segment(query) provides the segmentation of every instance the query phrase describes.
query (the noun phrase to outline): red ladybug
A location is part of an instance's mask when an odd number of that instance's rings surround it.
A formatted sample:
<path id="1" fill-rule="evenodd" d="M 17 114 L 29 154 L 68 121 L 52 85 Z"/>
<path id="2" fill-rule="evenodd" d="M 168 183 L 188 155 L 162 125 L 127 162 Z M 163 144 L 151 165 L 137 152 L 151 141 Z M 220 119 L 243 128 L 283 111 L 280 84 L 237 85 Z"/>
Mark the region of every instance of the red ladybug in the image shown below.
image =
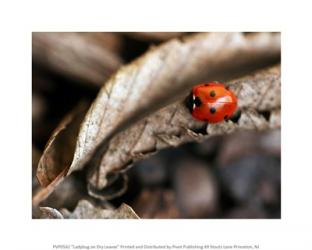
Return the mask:
<path id="1" fill-rule="evenodd" d="M 211 123 L 216 123 L 220 122 L 224 120 L 227 121 L 232 118 L 237 108 L 237 98 L 234 93 L 226 88 L 222 83 L 216 82 L 211 82 L 198 85 L 192 88 L 192 92 L 189 97 L 188 104 L 190 110 L 193 117 L 201 121 L 205 121 Z"/>

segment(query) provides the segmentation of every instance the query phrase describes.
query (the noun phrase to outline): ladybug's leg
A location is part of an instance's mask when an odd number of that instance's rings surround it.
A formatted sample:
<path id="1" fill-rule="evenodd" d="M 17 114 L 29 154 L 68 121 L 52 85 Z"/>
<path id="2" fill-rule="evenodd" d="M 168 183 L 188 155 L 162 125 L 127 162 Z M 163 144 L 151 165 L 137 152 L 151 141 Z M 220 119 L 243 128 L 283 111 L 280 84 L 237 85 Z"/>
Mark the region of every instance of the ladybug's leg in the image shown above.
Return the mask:
<path id="1" fill-rule="evenodd" d="M 239 108 L 238 110 L 234 111 L 236 112 L 228 119 L 235 123 L 237 123 L 240 118 L 241 114 L 241 110 Z"/>

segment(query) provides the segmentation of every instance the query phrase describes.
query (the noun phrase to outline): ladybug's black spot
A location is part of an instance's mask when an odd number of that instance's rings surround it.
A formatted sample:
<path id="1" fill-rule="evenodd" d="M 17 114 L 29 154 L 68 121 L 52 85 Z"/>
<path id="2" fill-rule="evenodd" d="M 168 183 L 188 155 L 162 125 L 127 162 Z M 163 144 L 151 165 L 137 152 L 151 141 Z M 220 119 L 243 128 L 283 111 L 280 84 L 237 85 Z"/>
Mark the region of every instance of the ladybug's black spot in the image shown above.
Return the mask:
<path id="1" fill-rule="evenodd" d="M 199 97 L 196 97 L 194 101 L 194 103 L 196 107 L 200 107 L 202 103 Z"/>
<path id="2" fill-rule="evenodd" d="M 209 84 L 207 83 L 205 84 L 203 85 L 205 86 L 209 86 Z"/>
<path id="3" fill-rule="evenodd" d="M 211 109 L 210 107 L 210 113 L 213 114 L 216 112 L 216 108 L 212 107 Z"/>
<path id="4" fill-rule="evenodd" d="M 210 96 L 213 97 L 216 95 L 215 91 L 213 90 L 211 91 L 210 92 Z"/>

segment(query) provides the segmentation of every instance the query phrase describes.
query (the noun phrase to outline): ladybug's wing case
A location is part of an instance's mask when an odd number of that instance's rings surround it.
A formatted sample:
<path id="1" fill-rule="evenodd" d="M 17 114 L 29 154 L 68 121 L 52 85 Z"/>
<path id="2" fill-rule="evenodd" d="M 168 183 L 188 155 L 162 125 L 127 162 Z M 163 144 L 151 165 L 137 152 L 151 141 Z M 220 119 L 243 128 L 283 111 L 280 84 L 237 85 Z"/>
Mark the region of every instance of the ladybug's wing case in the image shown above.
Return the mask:
<path id="1" fill-rule="evenodd" d="M 204 121 L 206 121 L 212 123 L 216 123 L 225 120 L 229 119 L 233 113 L 233 109 L 234 111 L 236 109 L 236 105 L 232 103 L 206 103 L 208 104 L 203 104 L 202 106 L 194 108 L 192 115 L 199 120 Z"/>
<path id="2" fill-rule="evenodd" d="M 208 84 L 202 84 L 194 87 L 192 93 L 193 93 L 192 114 L 196 119 L 209 122 L 214 123 L 229 119 L 232 115 L 236 109 L 237 105 L 237 100 L 235 95 L 230 91 L 225 88 L 223 84 L 217 83 L 210 83 Z"/>

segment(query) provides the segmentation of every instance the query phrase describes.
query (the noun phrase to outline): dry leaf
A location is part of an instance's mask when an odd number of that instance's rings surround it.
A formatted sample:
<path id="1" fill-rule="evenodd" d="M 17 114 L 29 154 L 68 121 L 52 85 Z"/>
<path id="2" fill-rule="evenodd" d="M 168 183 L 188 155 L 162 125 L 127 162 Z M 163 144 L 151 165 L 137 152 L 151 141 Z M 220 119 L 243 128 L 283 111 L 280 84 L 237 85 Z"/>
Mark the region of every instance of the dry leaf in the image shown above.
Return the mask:
<path id="1" fill-rule="evenodd" d="M 85 200 L 81 200 L 78 204 L 74 211 L 72 213 L 70 212 L 66 209 L 61 209 L 61 213 L 63 214 L 64 218 L 73 219 L 137 219 L 139 218 L 130 206 L 123 204 L 118 208 L 114 210 L 110 209 L 105 209 L 93 206 L 91 203 Z"/>
<path id="2" fill-rule="evenodd" d="M 89 106 L 90 105 L 86 102 L 79 104 L 75 109 L 63 119 L 59 125 L 52 134 L 51 138 L 50 138 L 40 159 L 37 170 L 37 177 L 39 181 L 42 186 L 46 186 L 52 182 L 64 169 L 68 168 L 72 160 L 73 155 L 77 137 L 79 131 L 80 125 Z"/>
<path id="3" fill-rule="evenodd" d="M 45 32 L 34 32 L 32 38 L 32 52 L 33 60 L 36 64 L 49 70 L 63 75 L 82 83 L 93 85 L 99 87 L 104 83 L 104 81 L 122 65 L 122 60 L 116 53 L 121 47 L 119 38 L 116 34 L 104 33 L 97 33 Z"/>
<path id="4" fill-rule="evenodd" d="M 276 66 L 240 79 L 229 82 L 228 85 L 232 91 L 236 93 L 238 97 L 238 105 L 242 112 L 238 123 L 228 122 L 224 122 L 217 124 L 208 124 L 194 120 L 183 101 L 172 104 L 147 117 L 128 129 L 120 133 L 110 141 L 107 151 L 103 154 L 100 166 L 95 172 L 90 174 L 90 182 L 92 186 L 102 190 L 107 184 L 107 175 L 118 172 L 129 166 L 134 162 L 160 150 L 167 147 L 173 147 L 191 141 L 200 141 L 214 135 L 229 133 L 239 129 L 246 129 L 261 130 L 280 127 L 280 104 L 281 98 L 280 67 Z M 269 118 L 264 116 L 263 114 L 269 115 Z"/>
<path id="5" fill-rule="evenodd" d="M 52 134 L 39 161 L 36 174 L 37 179 L 44 188 L 39 190 L 35 190 L 32 201 L 33 206 L 36 207 L 52 193 L 59 184 L 63 182 L 72 160 L 80 125 L 89 107 L 89 102 L 82 102 L 62 120 Z"/>
<path id="6" fill-rule="evenodd" d="M 40 207 L 40 213 L 39 218 L 42 219 L 64 219 L 63 215 L 56 209 L 48 207 Z"/>
<path id="7" fill-rule="evenodd" d="M 212 33 L 192 35 L 183 40 L 175 39 L 154 48 L 138 59 L 127 66 L 121 68 L 104 86 L 90 108 L 81 126 L 74 151 L 74 156 L 67 154 L 65 163 L 61 161 L 55 166 L 56 159 L 51 159 L 52 165 L 46 160 L 46 168 L 54 172 L 53 167 L 69 168 L 69 173 L 83 168 L 87 163 L 92 167 L 103 166 L 111 152 L 104 156 L 101 164 L 102 157 L 109 147 L 119 144 L 118 139 L 128 147 L 122 146 L 118 154 L 122 157 L 109 161 L 109 165 L 100 168 L 101 181 L 95 184 L 99 188 L 106 186 L 106 176 L 108 172 L 121 169 L 128 165 L 134 159 L 140 158 L 146 154 L 167 146 L 175 146 L 187 141 L 204 137 L 196 131 L 203 128 L 202 124 L 183 116 L 187 113 L 182 103 L 175 103 L 165 108 L 167 112 L 160 114 L 162 121 L 157 113 L 149 119 L 147 124 L 141 122 L 135 130 L 140 129 L 139 131 L 131 131 L 131 136 L 118 137 L 114 138 L 114 136 L 146 116 L 184 96 L 194 84 L 209 80 L 225 80 L 263 66 L 280 60 L 280 33 L 263 33 L 246 36 L 240 33 Z M 270 121 L 263 122 L 264 118 L 255 111 L 246 109 L 240 121 L 246 121 L 245 126 L 255 127 L 266 124 L 263 128 L 270 126 L 279 126 L 279 109 L 271 112 Z M 241 124 L 236 125 L 230 124 L 217 126 L 209 126 L 207 130 L 208 134 L 229 132 Z M 141 133 L 148 135 L 146 130 L 152 122 L 159 127 L 159 131 L 153 137 L 149 137 L 145 141 L 141 139 Z M 175 126 L 169 128 L 169 132 L 164 131 L 169 127 L 165 124 L 175 118 Z M 129 145 L 136 149 L 128 162 Z M 53 177 L 46 177 L 47 182 L 52 181 Z M 157 137 L 157 145 L 154 145 L 155 137 Z M 67 162 L 70 158 L 74 159 L 71 163 Z M 116 141 L 108 144 L 112 138 Z M 186 129 L 190 126 L 195 130 Z M 120 162 L 125 163 L 122 167 Z M 133 144 L 136 139 L 138 143 Z M 125 149 L 125 154 L 121 152 Z"/>

